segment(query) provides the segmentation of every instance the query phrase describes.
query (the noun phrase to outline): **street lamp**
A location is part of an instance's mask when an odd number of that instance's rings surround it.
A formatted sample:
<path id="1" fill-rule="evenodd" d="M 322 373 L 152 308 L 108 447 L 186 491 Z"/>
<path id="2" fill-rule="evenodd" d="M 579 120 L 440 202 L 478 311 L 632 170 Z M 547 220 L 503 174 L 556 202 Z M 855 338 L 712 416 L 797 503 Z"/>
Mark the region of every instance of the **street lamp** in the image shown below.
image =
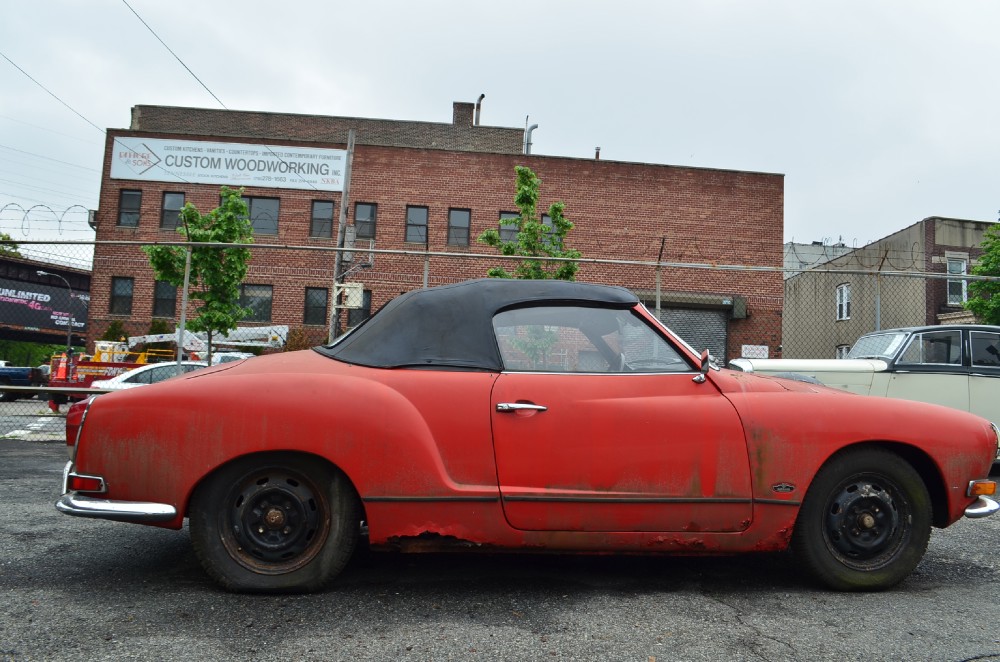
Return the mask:
<path id="1" fill-rule="evenodd" d="M 74 318 L 71 308 L 73 293 L 72 289 L 67 279 L 61 275 L 41 270 L 37 270 L 36 273 L 40 276 L 48 276 L 57 277 L 65 283 L 69 293 L 69 301 L 70 307 L 69 314 L 69 318 L 67 326 L 67 356 L 72 350 L 72 346 L 71 337 Z"/>

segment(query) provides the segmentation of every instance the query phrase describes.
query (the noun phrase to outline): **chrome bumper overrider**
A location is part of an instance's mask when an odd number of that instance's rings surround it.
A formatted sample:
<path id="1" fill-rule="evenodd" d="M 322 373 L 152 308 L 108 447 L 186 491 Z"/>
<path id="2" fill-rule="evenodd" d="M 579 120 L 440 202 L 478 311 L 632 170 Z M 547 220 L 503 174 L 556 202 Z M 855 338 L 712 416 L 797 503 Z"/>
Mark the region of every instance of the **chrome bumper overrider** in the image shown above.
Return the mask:
<path id="1" fill-rule="evenodd" d="M 1000 503 L 986 497 L 979 496 L 976 501 L 965 509 L 965 517 L 975 519 L 990 516 L 1000 510 Z"/>
<path id="2" fill-rule="evenodd" d="M 170 521 L 176 517 L 178 511 L 174 507 L 166 504 L 143 502 L 115 501 L 88 497 L 73 493 L 66 493 L 55 504 L 57 510 L 65 514 L 82 517 L 141 523 Z"/>

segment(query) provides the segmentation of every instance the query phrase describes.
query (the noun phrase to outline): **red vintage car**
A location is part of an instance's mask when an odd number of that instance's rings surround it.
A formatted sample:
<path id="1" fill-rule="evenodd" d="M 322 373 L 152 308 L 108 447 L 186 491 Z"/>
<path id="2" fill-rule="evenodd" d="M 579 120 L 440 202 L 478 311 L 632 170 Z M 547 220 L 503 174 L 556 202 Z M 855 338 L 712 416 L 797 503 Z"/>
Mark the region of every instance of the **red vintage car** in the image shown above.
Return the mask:
<path id="1" fill-rule="evenodd" d="M 852 395 L 817 385 L 718 369 L 660 324 L 632 293 L 622 288 L 555 281 L 479 280 L 402 294 L 359 327 L 330 345 L 208 368 L 147 387 L 93 397 L 72 407 L 67 420 L 68 463 L 58 509 L 67 514 L 180 528 L 187 517 L 194 548 L 209 575 L 228 589 L 244 591 L 312 591 L 324 587 L 341 571 L 364 536 L 373 550 L 475 550 L 711 554 L 792 549 L 807 569 L 827 586 L 845 590 L 887 589 L 907 577 L 925 553 L 931 528 L 996 513 L 995 482 L 987 479 L 1000 439 L 992 423 L 965 412 L 913 402 Z"/>

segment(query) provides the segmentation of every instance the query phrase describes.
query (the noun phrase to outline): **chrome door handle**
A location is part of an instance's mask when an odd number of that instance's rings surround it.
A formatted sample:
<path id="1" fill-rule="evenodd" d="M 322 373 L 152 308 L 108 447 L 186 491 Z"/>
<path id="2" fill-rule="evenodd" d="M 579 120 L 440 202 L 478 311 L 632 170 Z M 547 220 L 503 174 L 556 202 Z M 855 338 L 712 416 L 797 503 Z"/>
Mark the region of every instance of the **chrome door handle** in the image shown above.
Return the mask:
<path id="1" fill-rule="evenodd" d="M 546 411 L 547 407 L 539 405 L 523 403 L 497 403 L 496 408 L 497 412 L 506 413 L 522 410 Z"/>

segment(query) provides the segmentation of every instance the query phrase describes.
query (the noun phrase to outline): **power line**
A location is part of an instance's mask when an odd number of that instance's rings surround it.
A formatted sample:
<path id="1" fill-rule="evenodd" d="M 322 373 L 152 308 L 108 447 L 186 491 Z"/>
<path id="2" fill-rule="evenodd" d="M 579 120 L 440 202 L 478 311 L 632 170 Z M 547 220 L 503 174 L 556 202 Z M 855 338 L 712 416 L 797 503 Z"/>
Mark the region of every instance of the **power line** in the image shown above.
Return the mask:
<path id="1" fill-rule="evenodd" d="M 64 133 L 53 129 L 28 122 L 5 115 L 0 114 L 0 119 L 19 123 L 33 128 L 51 133 L 70 139 L 86 143 L 92 145 L 97 145 L 101 144 L 80 137 Z"/>
<path id="2" fill-rule="evenodd" d="M 134 9 L 126 0 L 121 0 L 149 31 L 177 60 L 188 72 L 224 109 L 229 110 L 225 105 L 194 73 L 166 43 L 159 36 Z"/>
<path id="3" fill-rule="evenodd" d="M 92 168 L 71 163 L 34 153 L 21 150 L 0 144 L 0 149 L 3 149 L 19 153 L 65 165 L 94 172 L 101 172 L 101 169 Z"/>
<path id="4" fill-rule="evenodd" d="M 0 50 L 0 56 L 7 61 L 30 80 L 47 93 L 72 112 L 99 131 L 103 134 L 104 130 L 92 122 L 36 80 L 19 66 L 11 60 Z"/>

